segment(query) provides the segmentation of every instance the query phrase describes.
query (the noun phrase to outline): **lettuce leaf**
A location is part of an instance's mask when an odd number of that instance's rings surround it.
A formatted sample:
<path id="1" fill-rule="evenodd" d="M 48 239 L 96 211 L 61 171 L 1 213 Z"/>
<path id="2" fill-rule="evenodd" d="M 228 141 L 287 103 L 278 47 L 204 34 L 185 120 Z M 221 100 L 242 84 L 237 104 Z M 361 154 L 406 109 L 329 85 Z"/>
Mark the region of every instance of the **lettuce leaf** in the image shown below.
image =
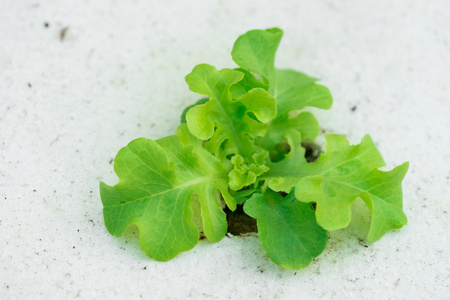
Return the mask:
<path id="1" fill-rule="evenodd" d="M 276 101 L 267 91 L 259 87 L 251 89 L 238 99 L 232 99 L 230 90 L 231 86 L 245 78 L 244 73 L 235 70 L 225 69 L 219 71 L 214 67 L 206 64 L 202 64 L 195 67 L 191 73 L 185 77 L 191 91 L 210 97 L 205 104 L 193 106 L 186 114 L 187 125 L 191 133 L 199 139 L 206 140 L 205 148 L 212 153 L 218 154 L 220 150 L 221 157 L 235 155 L 232 161 L 235 167 L 230 173 L 230 187 L 235 191 L 254 182 L 256 178 L 268 169 L 264 164 L 268 152 L 254 144 L 254 139 L 259 136 L 263 136 L 269 126 L 267 122 L 271 121 L 276 115 Z"/>
<path id="2" fill-rule="evenodd" d="M 295 187 L 295 197 L 303 202 L 317 202 L 316 215 L 318 224 L 327 230 L 336 230 L 348 226 L 351 219 L 351 205 L 357 197 L 363 199 L 370 211 L 372 218 L 368 239 L 371 242 L 378 240 L 389 230 L 398 229 L 405 225 L 407 221 L 402 209 L 402 203 L 401 182 L 408 168 L 408 162 L 388 172 L 379 171 L 377 168 L 384 166 L 384 161 L 375 146 L 370 136 L 366 135 L 359 145 L 350 146 L 348 141 L 341 135 L 327 135 L 325 153 L 314 163 L 307 163 L 304 157 L 304 149 L 300 147 L 300 133 L 291 130 L 288 135 L 288 139 L 291 150 L 283 161 L 269 165 L 270 171 L 265 174 L 269 187 L 276 191 L 290 192 Z"/>
<path id="3" fill-rule="evenodd" d="M 275 55 L 280 41 L 283 34 L 283 30 L 276 28 L 264 30 L 254 30 L 250 31 L 238 38 L 234 45 L 232 52 L 232 58 L 241 68 L 261 76 L 266 84 L 269 84 L 269 92 L 273 95 L 277 102 L 277 106 L 278 114 L 282 115 L 292 110 L 300 110 L 307 106 L 315 107 L 323 109 L 329 109 L 332 104 L 332 99 L 331 94 L 326 87 L 315 83 L 317 79 L 310 77 L 305 74 L 292 70 L 277 70 L 275 67 Z"/>
<path id="4" fill-rule="evenodd" d="M 311 205 L 297 201 L 291 196 L 283 197 L 279 194 L 268 189 L 264 194 L 255 194 L 244 204 L 244 211 L 250 216 L 257 219 L 258 235 L 262 246 L 272 261 L 286 269 L 298 269 L 303 268 L 310 264 L 313 258 L 317 257 L 325 248 L 328 241 L 328 232 L 317 224 Z"/>
<path id="5" fill-rule="evenodd" d="M 308 112 L 304 112 L 294 117 L 290 118 L 288 114 L 283 114 L 279 116 L 271 122 L 269 127 L 264 137 L 263 137 L 258 140 L 258 144 L 270 151 L 276 144 L 281 142 L 285 140 L 285 136 L 287 131 L 294 130 L 299 132 L 304 140 L 309 141 L 313 141 L 317 136 L 319 132 L 319 125 L 316 119 L 312 113 Z"/>
<path id="6" fill-rule="evenodd" d="M 114 168 L 120 180 L 114 187 L 101 183 L 100 187 L 105 223 L 108 230 L 113 236 L 121 236 L 130 225 L 135 224 L 139 228 L 140 234 L 139 238 L 141 247 L 148 256 L 157 260 L 164 261 L 170 260 L 181 252 L 191 250 L 199 240 L 199 230 L 192 219 L 200 217 L 195 215 L 191 205 L 191 200 L 195 194 L 201 207 L 201 227 L 208 239 L 212 241 L 219 241 L 226 233 L 227 228 L 226 217 L 216 195 L 217 189 L 231 210 L 235 209 L 236 203 L 229 193 L 227 177 L 230 168 L 202 148 L 200 139 L 195 144 L 190 142 L 194 140 L 184 125 L 180 125 L 177 136 L 170 136 L 157 141 L 146 139 L 136 139 L 118 152 L 115 161 Z"/>

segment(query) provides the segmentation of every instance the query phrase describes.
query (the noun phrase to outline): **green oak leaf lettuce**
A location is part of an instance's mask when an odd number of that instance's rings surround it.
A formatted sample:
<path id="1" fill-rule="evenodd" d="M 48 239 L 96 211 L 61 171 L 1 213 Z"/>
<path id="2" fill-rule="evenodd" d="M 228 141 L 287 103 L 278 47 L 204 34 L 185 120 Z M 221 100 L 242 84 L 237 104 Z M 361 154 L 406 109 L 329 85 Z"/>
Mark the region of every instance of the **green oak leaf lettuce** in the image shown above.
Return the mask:
<path id="1" fill-rule="evenodd" d="M 300 134 L 291 130 L 288 138 L 291 150 L 283 161 L 269 165 L 270 171 L 266 173 L 269 187 L 277 191 L 289 192 L 295 187 L 295 197 L 303 202 L 317 202 L 316 214 L 317 222 L 326 230 L 336 230 L 348 226 L 351 219 L 351 205 L 357 197 L 362 198 L 367 205 L 372 216 L 371 226 L 368 236 L 369 241 L 375 241 L 382 237 L 388 230 L 400 228 L 408 222 L 402 210 L 402 203 L 401 182 L 408 168 L 408 162 L 388 172 L 379 171 L 377 168 L 384 166 L 384 161 L 375 146 L 370 136 L 366 135 L 358 145 L 350 146 L 348 141 L 341 135 L 327 135 L 325 153 L 314 163 L 307 163 L 304 157 L 304 150 L 299 146 Z"/>
<path id="2" fill-rule="evenodd" d="M 189 130 L 199 139 L 206 140 L 205 148 L 212 153 L 223 152 L 222 156 L 235 154 L 233 162 L 235 169 L 230 172 L 230 187 L 235 191 L 253 183 L 257 176 L 267 171 L 264 159 L 268 152 L 254 144 L 254 139 L 265 134 L 270 122 L 276 115 L 276 101 L 267 91 L 260 87 L 256 87 L 250 90 L 237 99 L 233 99 L 229 87 L 245 78 L 245 74 L 236 70 L 224 69 L 219 71 L 214 67 L 206 64 L 202 64 L 195 67 L 191 73 L 185 77 L 191 91 L 210 97 L 206 103 L 195 106 L 187 112 L 186 117 Z"/>
<path id="3" fill-rule="evenodd" d="M 231 95 L 233 99 L 237 99 L 241 97 L 246 93 L 255 88 L 260 88 L 266 90 L 270 87 L 259 80 L 250 72 L 244 69 L 240 68 L 235 68 L 234 70 L 238 71 L 244 74 L 243 78 L 238 82 L 231 86 L 230 89 Z"/>
<path id="4" fill-rule="evenodd" d="M 359 179 L 353 179 L 335 178 L 317 175 L 302 177 L 296 185 L 295 194 L 301 201 L 306 202 L 313 201 L 317 203 L 316 216 L 318 223 L 324 228 L 328 230 L 333 230 L 342 228 L 347 226 L 350 221 L 351 215 L 350 205 L 358 196 L 365 202 L 368 207 L 372 217 L 370 229 L 367 238 L 369 242 L 373 242 L 381 238 L 387 231 L 400 228 L 407 224 L 407 218 L 403 212 L 401 183 L 408 169 L 408 163 L 405 163 L 388 172 L 384 172 L 376 169 Z"/>
<path id="5" fill-rule="evenodd" d="M 100 189 L 106 226 L 110 233 L 116 236 L 121 236 L 129 225 L 135 224 L 139 228 L 140 236 L 140 244 L 143 250 L 149 257 L 164 261 L 169 260 L 181 252 L 192 249 L 199 240 L 199 231 L 193 222 L 194 212 L 191 206 L 191 200 L 194 194 L 198 197 L 201 209 L 202 228 L 207 238 L 212 241 L 219 241 L 226 233 L 227 226 L 226 217 L 218 201 L 216 193 L 218 189 L 230 208 L 234 211 L 236 203 L 229 193 L 227 177 L 229 169 L 216 158 L 201 147 L 201 143 L 188 146 L 183 145 L 180 139 L 189 139 L 189 132 L 180 125 L 179 136 L 170 136 L 158 141 L 154 141 L 147 139 L 138 139 L 133 141 L 127 146 L 120 150 L 115 160 L 114 168 L 120 180 L 118 184 L 112 187 L 102 183 Z"/>
<path id="6" fill-rule="evenodd" d="M 283 34 L 282 29 L 272 28 L 265 30 L 252 30 L 239 37 L 232 48 L 232 58 L 239 67 L 219 70 L 208 64 L 197 65 L 185 79 L 190 90 L 204 97 L 184 110 L 176 134 L 156 140 L 141 138 L 133 141 L 119 151 L 115 159 L 114 168 L 119 180 L 115 186 L 99 183 L 106 229 L 114 236 L 121 236 L 129 226 L 136 225 L 139 230 L 139 243 L 146 255 L 159 261 L 170 260 L 182 252 L 192 249 L 203 236 L 212 242 L 219 242 L 227 232 L 226 206 L 232 211 L 241 205 L 248 216 L 256 219 L 259 239 L 264 250 L 273 262 L 286 269 L 303 269 L 325 249 L 329 237 L 328 231 L 345 228 L 350 223 L 352 202 L 359 197 L 365 202 L 371 215 L 371 222 L 367 240 L 371 242 L 378 240 L 389 230 L 398 229 L 408 223 L 403 208 L 401 183 L 408 169 L 408 162 L 388 171 L 379 170 L 385 162 L 369 135 L 364 136 L 358 145 L 350 145 L 346 138 L 338 134 L 327 135 L 324 152 L 307 160 L 305 148 L 312 143 L 319 133 L 319 123 L 311 112 L 301 111 L 306 107 L 329 109 L 333 101 L 329 90 L 314 78 L 298 71 L 275 68 L 275 56 Z"/>
<path id="7" fill-rule="evenodd" d="M 299 269 L 305 267 L 311 263 L 312 259 L 316 257 L 324 250 L 328 240 L 328 232 L 318 225 L 311 205 L 297 201 L 292 196 L 283 197 L 279 194 L 268 189 L 264 194 L 255 194 L 244 204 L 244 211 L 250 216 L 257 220 L 258 232 L 260 243 L 272 261 L 281 266 L 287 269 Z"/>
<path id="8" fill-rule="evenodd" d="M 230 149 L 227 154 L 235 153 L 236 154 L 251 155 L 252 143 L 249 138 L 253 138 L 264 135 L 268 125 L 266 123 L 273 119 L 276 115 L 276 101 L 267 91 L 261 88 L 255 88 L 242 95 L 239 99 L 232 99 L 230 89 L 231 85 L 240 81 L 245 75 L 237 70 L 225 69 L 219 71 L 214 67 L 206 64 L 202 64 L 195 67 L 191 73 L 185 77 L 191 91 L 208 96 L 209 100 L 205 104 L 197 105 L 188 111 L 186 115 L 187 124 L 189 129 L 193 135 L 200 139 L 209 141 L 205 146 L 210 152 L 215 153 L 224 141 L 226 141 L 226 148 Z M 247 112 L 252 112 L 256 117 L 257 121 L 249 116 Z"/>
<path id="9" fill-rule="evenodd" d="M 273 92 L 274 97 L 277 99 L 277 104 L 278 112 L 280 115 L 288 112 L 292 110 L 300 110 L 307 106 L 325 109 L 331 108 L 332 102 L 331 94 L 327 87 L 315 83 L 317 80 L 306 75 L 292 70 L 277 70 L 276 74 L 277 78 L 277 84 Z"/>
<path id="10" fill-rule="evenodd" d="M 253 30 L 238 38 L 234 45 L 232 52 L 232 58 L 240 67 L 263 77 L 265 83 L 270 85 L 269 92 L 273 95 L 277 102 L 278 115 L 281 115 L 292 110 L 300 110 L 307 106 L 315 107 L 325 109 L 329 109 L 332 104 L 332 98 L 328 89 L 324 86 L 315 83 L 317 79 L 310 77 L 305 74 L 292 70 L 279 70 L 275 68 L 275 54 L 284 31 L 276 28 L 265 30 Z"/>
<path id="11" fill-rule="evenodd" d="M 258 144 L 267 150 L 271 150 L 275 145 L 281 141 L 285 140 L 286 133 L 290 130 L 294 130 L 300 133 L 303 140 L 309 141 L 313 141 L 317 136 L 319 132 L 319 125 L 316 119 L 311 112 L 303 112 L 298 115 L 294 117 L 289 118 L 287 114 L 282 115 L 271 122 L 269 127 L 264 137 L 258 140 Z"/>
<path id="12" fill-rule="evenodd" d="M 278 28 L 271 28 L 273 29 L 261 30 L 252 30 L 241 36 L 237 39 L 231 53 L 233 60 L 242 68 L 251 72 L 262 76 L 265 80 L 265 81 L 270 83 L 271 88 L 275 86 L 276 78 L 275 59 L 275 55 L 284 31 Z"/>

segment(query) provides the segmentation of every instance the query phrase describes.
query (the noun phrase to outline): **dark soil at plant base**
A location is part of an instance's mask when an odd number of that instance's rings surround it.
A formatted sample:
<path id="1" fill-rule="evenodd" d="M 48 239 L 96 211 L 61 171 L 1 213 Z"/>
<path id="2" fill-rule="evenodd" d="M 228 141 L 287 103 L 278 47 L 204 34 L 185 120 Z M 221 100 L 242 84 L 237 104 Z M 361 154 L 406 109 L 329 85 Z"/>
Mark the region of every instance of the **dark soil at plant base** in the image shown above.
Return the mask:
<path id="1" fill-rule="evenodd" d="M 322 151 L 319 145 L 318 145 L 314 143 L 308 143 L 304 142 L 303 144 L 302 142 L 302 146 L 305 150 L 305 157 L 308 163 L 309 162 L 313 162 L 317 161 Z"/>
<path id="2" fill-rule="evenodd" d="M 228 229 L 227 232 L 233 235 L 239 235 L 252 232 L 257 232 L 256 219 L 252 218 L 246 214 L 243 210 L 243 205 L 237 205 L 236 211 L 231 211 L 227 206 L 224 210 L 227 216 Z"/>

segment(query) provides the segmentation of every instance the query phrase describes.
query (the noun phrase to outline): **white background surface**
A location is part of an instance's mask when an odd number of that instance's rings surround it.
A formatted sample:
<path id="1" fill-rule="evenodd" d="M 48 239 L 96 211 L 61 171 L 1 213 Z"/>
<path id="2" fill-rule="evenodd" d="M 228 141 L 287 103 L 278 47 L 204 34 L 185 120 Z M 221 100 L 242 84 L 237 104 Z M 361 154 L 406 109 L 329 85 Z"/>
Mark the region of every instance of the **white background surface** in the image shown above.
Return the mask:
<path id="1" fill-rule="evenodd" d="M 125 299 L 276 299 L 360 299 L 450 299 L 449 237 L 450 191 L 450 30 L 450 5 L 448 1 L 314 1 L 65 1 L 27 1 L 1 0 L 0 8 L 0 299 L 120 298 Z M 298 69 L 318 78 L 333 91 L 334 103 L 331 111 L 315 112 L 325 131 L 344 134 L 355 144 L 367 133 L 371 135 L 386 160 L 388 169 L 410 160 L 410 169 L 404 181 L 404 207 L 410 223 L 399 231 L 391 232 L 374 244 L 366 244 L 363 231 L 354 226 L 332 233 L 327 249 L 308 268 L 296 272 L 280 269 L 267 258 L 256 237 L 226 237 L 216 245 L 203 241 L 194 249 L 166 263 L 155 262 L 143 255 L 131 230 L 125 238 L 114 238 L 105 230 L 98 188 L 99 180 L 113 185 L 117 180 L 111 162 L 118 150 L 134 138 L 143 137 L 156 139 L 174 133 L 182 109 L 199 98 L 188 90 L 183 78 L 196 64 L 206 62 L 221 68 L 235 66 L 229 55 L 235 39 L 249 29 L 279 27 L 286 31 L 277 55 L 277 67 Z M 60 41 L 60 30 L 68 28 L 64 41 Z"/>

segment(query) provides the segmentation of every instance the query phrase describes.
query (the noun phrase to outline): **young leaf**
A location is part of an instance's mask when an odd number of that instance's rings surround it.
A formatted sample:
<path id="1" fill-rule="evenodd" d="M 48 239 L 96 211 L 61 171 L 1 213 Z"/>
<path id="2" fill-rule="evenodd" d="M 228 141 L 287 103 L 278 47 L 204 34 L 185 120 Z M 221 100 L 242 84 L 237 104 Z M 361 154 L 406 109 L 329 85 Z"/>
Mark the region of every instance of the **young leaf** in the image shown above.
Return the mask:
<path id="1" fill-rule="evenodd" d="M 246 70 L 241 68 L 237 68 L 233 70 L 235 70 L 240 72 L 244 74 L 244 76 L 241 81 L 238 82 L 230 87 L 230 91 L 233 99 L 237 99 L 241 97 L 246 93 L 255 88 L 261 88 L 265 90 L 268 90 L 268 85 L 267 85 L 263 83 L 254 76 L 253 74 Z"/>
<path id="2" fill-rule="evenodd" d="M 205 104 L 209 99 L 207 98 L 201 98 L 195 103 L 186 107 L 183 111 L 180 118 L 181 120 L 180 124 L 181 123 L 182 124 L 187 122 L 186 119 L 186 115 L 189 110 L 193 107 L 199 105 Z"/>
<path id="3" fill-rule="evenodd" d="M 198 105 L 190 109 L 186 116 L 188 127 L 192 134 L 200 139 L 205 140 L 210 139 L 205 146 L 211 153 L 215 153 L 224 141 L 227 140 L 226 146 L 229 150 L 227 154 L 238 154 L 251 156 L 254 149 L 252 142 L 248 137 L 254 138 L 263 135 L 267 129 L 268 125 L 262 123 L 267 123 L 276 116 L 276 101 L 268 92 L 261 88 L 255 88 L 244 94 L 241 98 L 234 100 L 231 98 L 230 87 L 241 80 L 245 74 L 238 71 L 228 69 L 224 69 L 219 71 L 214 67 L 206 64 L 202 64 L 195 67 L 191 73 L 185 77 L 191 91 L 208 96 L 211 99 L 206 103 L 202 105 Z M 249 111 L 256 116 L 257 120 L 248 116 Z"/>
<path id="4" fill-rule="evenodd" d="M 193 222 L 193 211 L 191 207 L 191 198 L 196 194 L 201 207 L 202 228 L 207 238 L 212 241 L 218 241 L 225 235 L 227 227 L 226 217 L 216 197 L 216 191 L 219 190 L 231 210 L 235 209 L 236 203 L 228 192 L 227 176 L 229 171 L 220 161 L 201 147 L 201 142 L 187 146 L 183 145 L 181 141 L 188 143 L 196 139 L 189 135 L 185 125 L 181 125 L 176 136 L 170 136 L 156 142 L 148 139 L 138 139 L 133 141 L 127 146 L 120 150 L 116 157 L 114 168 L 120 180 L 115 186 L 108 186 L 102 182 L 100 187 L 105 223 L 108 230 L 112 235 L 121 236 L 129 225 L 136 224 L 140 232 L 140 245 L 144 252 L 150 257 L 160 261 L 167 261 L 182 252 L 192 249 L 198 241 L 199 232 Z"/>
<path id="5" fill-rule="evenodd" d="M 283 34 L 282 30 L 275 28 L 264 30 L 252 30 L 239 37 L 235 43 L 232 52 L 232 58 L 240 67 L 244 69 L 262 76 L 265 82 L 270 84 L 269 91 L 274 96 L 277 101 L 277 107 L 279 116 L 292 110 L 299 110 L 309 106 L 325 109 L 329 109 L 332 104 L 332 97 L 327 87 L 314 83 L 318 80 L 302 73 L 291 70 L 279 70 L 275 69 L 275 54 Z"/>
<path id="6" fill-rule="evenodd" d="M 250 216 L 257 219 L 258 235 L 262 246 L 271 260 L 278 265 L 284 268 L 293 270 L 303 268 L 310 264 L 313 258 L 317 257 L 324 249 L 328 240 L 328 233 L 317 224 L 311 205 L 297 201 L 292 197 L 283 197 L 277 193 L 269 189 L 263 194 L 255 194 L 244 204 L 244 211 Z"/>
<path id="7" fill-rule="evenodd" d="M 271 121 L 276 115 L 276 101 L 267 91 L 261 88 L 253 88 L 236 100 L 231 99 L 230 87 L 241 80 L 245 74 L 238 71 L 227 69 L 219 71 L 213 66 L 203 64 L 197 66 L 185 79 L 192 91 L 208 96 L 210 100 L 202 105 L 198 105 L 190 109 L 186 116 L 188 126 L 193 135 L 206 141 L 205 148 L 212 153 L 223 151 L 222 158 L 232 154 L 237 155 L 234 162 L 235 168 L 230 174 L 230 186 L 233 190 L 237 190 L 254 182 L 255 178 L 267 170 L 264 159 L 267 155 L 265 150 L 254 145 L 254 139 L 259 136 L 263 136 L 268 128 L 267 122 Z"/>
<path id="8" fill-rule="evenodd" d="M 275 86 L 276 79 L 274 63 L 275 58 L 275 54 L 283 34 L 282 30 L 278 28 L 271 28 L 273 29 L 261 30 L 252 30 L 239 37 L 234 44 L 231 55 L 236 64 L 249 71 L 263 76 L 269 82 L 271 86 Z"/>
<path id="9" fill-rule="evenodd" d="M 265 164 L 267 155 L 267 152 L 260 152 L 253 154 L 251 162 L 249 159 L 245 160 L 241 155 L 236 155 L 232 157 L 231 161 L 234 165 L 234 169 L 229 173 L 229 185 L 232 190 L 238 191 L 244 187 L 254 183 L 257 177 L 262 174 L 268 170 L 268 168 Z"/>
<path id="10" fill-rule="evenodd" d="M 311 141 L 314 140 L 319 132 L 319 126 L 317 121 L 315 117 L 309 112 L 304 112 L 292 118 L 289 118 L 288 114 L 284 114 L 280 115 L 271 122 L 269 127 L 264 137 L 260 138 L 258 141 L 258 145 L 260 145 L 267 150 L 271 150 L 276 144 L 284 140 L 286 133 L 290 130 L 295 130 L 300 133 L 303 140 L 307 140 Z"/>
<path id="11" fill-rule="evenodd" d="M 196 105 L 187 112 L 186 117 L 189 130 L 193 135 L 202 140 L 209 140 L 215 133 L 215 123 L 225 123 L 225 125 L 230 126 L 232 116 L 226 113 L 225 109 L 232 105 L 231 95 L 229 90 L 230 86 L 238 82 L 243 78 L 243 74 L 235 70 L 225 69 L 218 71 L 215 67 L 205 64 L 200 64 L 195 67 L 191 73 L 187 75 L 185 79 L 191 91 L 207 96 L 211 99 L 203 105 Z M 217 142 L 213 145 L 216 150 L 227 136 L 224 136 L 223 139 L 215 138 Z M 229 132 L 231 128 L 227 128 Z"/>
<path id="12" fill-rule="evenodd" d="M 307 106 L 325 109 L 330 109 L 332 105 L 332 97 L 330 92 L 327 87 L 314 83 L 318 80 L 296 71 L 290 70 L 277 70 L 276 73 L 277 79 L 273 94 L 277 101 L 277 109 L 279 114 L 283 114 L 292 110 L 300 110 Z"/>

